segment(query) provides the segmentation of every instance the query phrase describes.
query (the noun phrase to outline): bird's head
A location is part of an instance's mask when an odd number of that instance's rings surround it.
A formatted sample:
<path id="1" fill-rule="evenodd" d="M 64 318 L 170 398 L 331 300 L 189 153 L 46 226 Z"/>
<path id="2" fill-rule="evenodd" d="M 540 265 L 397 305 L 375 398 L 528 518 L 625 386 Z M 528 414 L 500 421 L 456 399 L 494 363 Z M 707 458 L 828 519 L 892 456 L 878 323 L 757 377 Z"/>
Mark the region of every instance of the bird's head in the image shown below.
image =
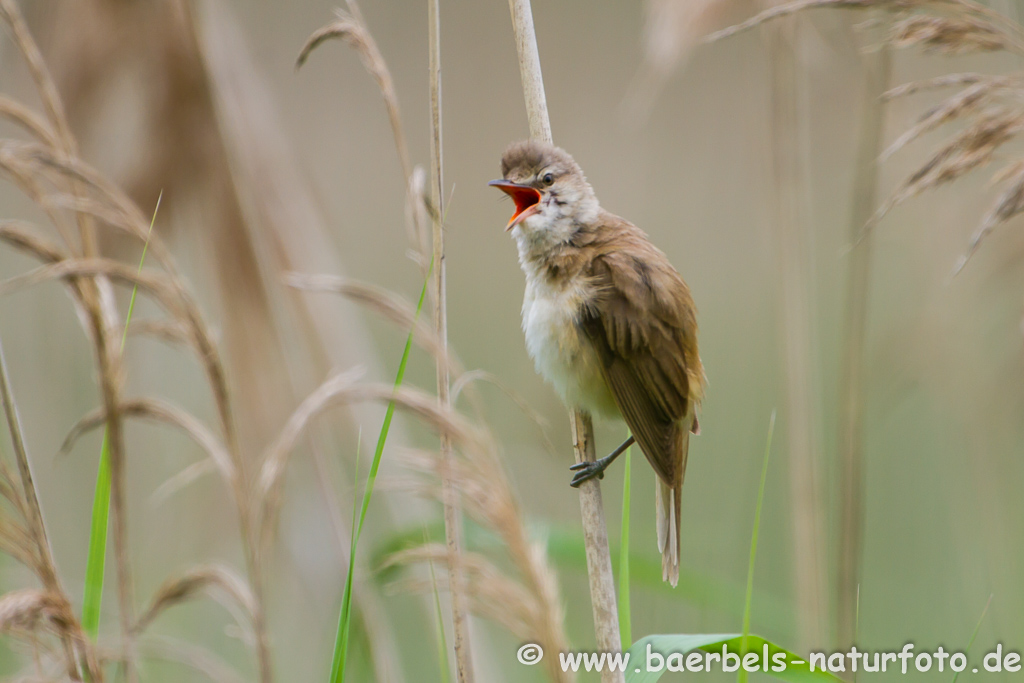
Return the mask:
<path id="1" fill-rule="evenodd" d="M 501 161 L 502 178 L 489 183 L 505 192 L 515 201 L 516 209 L 505 230 L 517 229 L 526 236 L 560 236 L 546 233 L 559 233 L 574 230 L 574 224 L 585 223 L 592 219 L 598 209 L 598 202 L 580 167 L 570 155 L 562 149 L 546 143 L 530 140 L 511 144 L 506 150 Z"/>

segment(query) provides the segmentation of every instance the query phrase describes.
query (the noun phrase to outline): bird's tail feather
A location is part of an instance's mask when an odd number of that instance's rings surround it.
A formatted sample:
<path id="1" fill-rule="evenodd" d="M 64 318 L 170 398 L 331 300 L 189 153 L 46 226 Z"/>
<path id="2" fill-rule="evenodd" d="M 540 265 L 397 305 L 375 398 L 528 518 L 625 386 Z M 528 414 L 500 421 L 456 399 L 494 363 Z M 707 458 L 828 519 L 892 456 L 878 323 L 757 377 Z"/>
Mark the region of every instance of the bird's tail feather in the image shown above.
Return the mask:
<path id="1" fill-rule="evenodd" d="M 680 556 L 681 484 L 673 487 L 665 483 L 659 478 L 657 482 L 656 498 L 658 546 L 662 556 L 663 580 L 669 582 L 674 588 L 678 583 Z"/>
<path id="2" fill-rule="evenodd" d="M 681 553 L 680 537 L 681 527 L 681 495 L 683 476 L 688 448 L 690 431 L 686 429 L 680 429 L 680 437 L 682 441 L 681 447 L 683 456 L 680 470 L 675 485 L 667 483 L 658 476 L 656 484 L 656 524 L 659 550 L 662 555 L 663 580 L 676 587 L 678 582 Z"/>

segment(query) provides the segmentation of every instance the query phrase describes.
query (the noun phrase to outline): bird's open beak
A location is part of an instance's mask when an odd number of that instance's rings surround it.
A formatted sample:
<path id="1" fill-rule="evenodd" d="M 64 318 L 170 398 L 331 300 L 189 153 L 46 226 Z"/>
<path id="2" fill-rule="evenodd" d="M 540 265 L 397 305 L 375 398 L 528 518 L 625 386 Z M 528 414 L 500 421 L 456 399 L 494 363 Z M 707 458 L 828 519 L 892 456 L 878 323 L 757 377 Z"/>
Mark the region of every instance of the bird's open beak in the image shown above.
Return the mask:
<path id="1" fill-rule="evenodd" d="M 487 184 L 500 189 L 511 197 L 516 205 L 516 210 L 507 225 L 506 231 L 510 230 L 521 221 L 534 214 L 538 211 L 541 198 L 541 193 L 533 187 L 514 183 L 504 180 L 493 180 Z"/>

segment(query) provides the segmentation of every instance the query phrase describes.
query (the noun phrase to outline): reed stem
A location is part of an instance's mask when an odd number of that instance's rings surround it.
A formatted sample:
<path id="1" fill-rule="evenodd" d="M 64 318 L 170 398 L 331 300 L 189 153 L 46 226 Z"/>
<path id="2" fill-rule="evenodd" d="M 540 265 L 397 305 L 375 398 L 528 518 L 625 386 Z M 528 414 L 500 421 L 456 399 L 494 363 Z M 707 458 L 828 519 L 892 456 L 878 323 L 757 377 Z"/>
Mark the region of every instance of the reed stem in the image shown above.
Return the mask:
<path id="1" fill-rule="evenodd" d="M 858 592 L 863 541 L 864 495 L 863 450 L 863 379 L 872 249 L 872 231 L 865 231 L 864 227 L 873 215 L 877 202 L 878 159 L 882 149 L 884 106 L 882 96 L 888 88 L 891 69 L 890 49 L 884 43 L 880 49 L 863 57 L 865 85 L 861 112 L 861 130 L 858 145 L 849 232 L 852 248 L 846 287 L 844 348 L 842 359 L 839 420 L 840 494 L 840 524 L 837 593 L 837 645 L 842 648 L 854 644 Z"/>
<path id="2" fill-rule="evenodd" d="M 436 368 L 438 399 L 443 410 L 451 409 L 450 380 L 447 355 L 448 341 L 446 295 L 446 268 L 444 238 L 442 107 L 439 0 L 428 0 L 428 25 L 431 119 L 431 190 L 435 303 L 434 314 L 435 327 L 443 353 L 438 356 Z M 462 568 L 462 526 L 458 493 L 452 479 L 454 455 L 450 436 L 443 430 L 440 436 L 440 449 L 445 529 L 456 668 L 458 683 L 473 683 L 474 679 L 466 590 Z"/>
<path id="3" fill-rule="evenodd" d="M 44 587 L 54 596 L 64 596 L 56 569 L 46 529 L 22 432 L 20 419 L 9 382 L 2 344 L 0 344 L 0 403 L 2 403 L 16 459 L 25 504 L 29 535 L 36 546 L 37 570 Z M 75 657 L 72 641 L 66 634 L 62 634 L 61 639 L 65 657 L 68 677 L 74 681 L 82 681 Z"/>
<path id="4" fill-rule="evenodd" d="M 822 514 L 814 407 L 817 403 L 813 383 L 813 307 L 810 298 L 810 279 L 806 246 L 806 219 L 803 203 L 804 173 L 799 108 L 799 80 L 797 51 L 799 34 L 798 18 L 788 17 L 765 27 L 772 81 L 771 124 L 772 166 L 775 189 L 773 203 L 779 286 L 780 325 L 784 373 L 786 438 L 790 462 L 790 481 L 794 547 L 794 583 L 797 606 L 798 643 L 802 650 L 826 645 L 822 641 L 826 603 Z"/>

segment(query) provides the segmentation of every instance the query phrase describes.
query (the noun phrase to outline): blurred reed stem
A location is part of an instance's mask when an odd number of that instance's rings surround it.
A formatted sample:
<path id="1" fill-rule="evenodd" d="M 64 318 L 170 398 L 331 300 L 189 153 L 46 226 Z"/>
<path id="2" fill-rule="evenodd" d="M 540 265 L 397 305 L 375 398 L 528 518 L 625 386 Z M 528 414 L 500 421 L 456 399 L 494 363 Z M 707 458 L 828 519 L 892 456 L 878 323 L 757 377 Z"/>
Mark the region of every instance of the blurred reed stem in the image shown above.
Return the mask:
<path id="1" fill-rule="evenodd" d="M 431 189 L 434 281 L 435 299 L 434 320 L 441 351 L 436 360 L 437 392 L 441 409 L 451 411 L 446 294 L 446 267 L 444 237 L 442 105 L 439 0 L 428 0 L 428 25 L 431 125 L 430 147 L 431 151 Z M 454 454 L 450 435 L 442 430 L 440 438 L 441 473 L 450 597 L 452 614 L 453 638 L 458 683 L 473 683 L 475 678 L 469 629 L 468 600 L 462 565 L 462 525 L 458 492 L 453 481 Z"/>
<path id="2" fill-rule="evenodd" d="M 41 582 L 46 590 L 54 596 L 63 598 L 64 593 L 60 583 L 45 525 L 23 436 L 20 419 L 9 382 L 7 368 L 2 345 L 0 341 L 0 399 L 2 403 L 16 459 L 26 511 L 29 536 L 35 546 L 36 568 Z M 66 633 L 61 633 L 61 641 L 69 678 L 74 681 L 81 681 L 72 640 Z"/>
<path id="3" fill-rule="evenodd" d="M 798 18 L 786 17 L 766 26 L 764 30 L 771 72 L 771 157 L 774 182 L 772 223 L 775 231 L 779 286 L 784 381 L 788 448 L 790 459 L 790 494 L 794 544 L 794 583 L 797 608 L 797 642 L 800 649 L 823 646 L 826 603 L 822 514 L 815 433 L 813 376 L 812 307 L 805 243 L 804 180 L 802 161 L 801 121 L 798 110 L 799 79 L 798 68 Z"/>
<path id="4" fill-rule="evenodd" d="M 836 611 L 838 646 L 842 648 L 854 644 L 856 625 L 857 599 L 863 547 L 864 499 L 863 442 L 864 364 L 872 249 L 872 232 L 864 229 L 877 207 L 878 159 L 882 151 L 884 105 L 883 96 L 889 86 L 891 71 L 890 47 L 884 43 L 875 51 L 863 56 L 864 86 L 849 231 L 851 248 L 845 296 L 844 326 L 839 404 L 840 520 Z M 884 34 L 885 24 L 876 30 L 876 35 Z"/>
<path id="5" fill-rule="evenodd" d="M 599 479 L 593 478 L 579 486 L 582 521 L 597 645 L 598 651 L 619 652 L 621 647 L 614 581 Z M 530 131 L 533 138 L 549 143 L 553 142 L 530 0 L 509 0 Z M 595 460 L 595 442 L 591 416 L 584 411 L 571 410 L 570 420 L 576 463 Z M 602 683 L 620 683 L 625 679 L 622 672 L 604 670 L 601 675 Z"/>
<path id="6" fill-rule="evenodd" d="M 510 8 L 519 61 L 520 72 L 531 136 L 535 138 L 552 144 L 553 140 L 547 106 L 530 0 L 510 0 Z"/>

